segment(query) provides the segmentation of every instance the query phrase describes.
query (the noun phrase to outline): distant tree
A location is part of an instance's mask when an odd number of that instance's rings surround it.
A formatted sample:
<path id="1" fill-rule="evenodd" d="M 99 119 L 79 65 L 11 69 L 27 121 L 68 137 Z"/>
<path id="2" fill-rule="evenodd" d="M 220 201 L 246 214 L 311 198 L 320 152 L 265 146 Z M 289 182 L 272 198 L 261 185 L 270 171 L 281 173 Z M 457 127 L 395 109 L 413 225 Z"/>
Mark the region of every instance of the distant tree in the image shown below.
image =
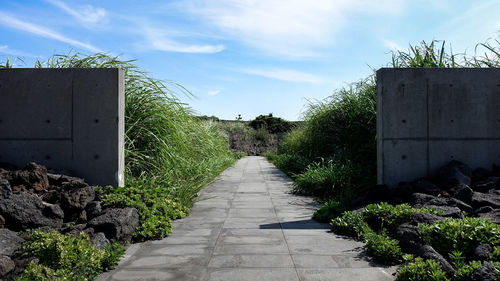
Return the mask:
<path id="1" fill-rule="evenodd" d="M 221 120 L 217 117 L 213 115 L 211 116 L 203 115 L 201 116 L 194 116 L 197 118 L 201 120 L 209 120 L 215 122 L 217 122 Z"/>
<path id="2" fill-rule="evenodd" d="M 238 114 L 238 116 L 236 118 L 237 121 L 241 121 L 242 119 L 241 114 Z"/>
<path id="3" fill-rule="evenodd" d="M 282 133 L 291 131 L 295 126 L 295 124 L 278 117 L 274 117 L 272 113 L 268 115 L 260 115 L 250 122 L 249 125 L 255 129 L 259 129 L 264 128 L 270 133 Z"/>

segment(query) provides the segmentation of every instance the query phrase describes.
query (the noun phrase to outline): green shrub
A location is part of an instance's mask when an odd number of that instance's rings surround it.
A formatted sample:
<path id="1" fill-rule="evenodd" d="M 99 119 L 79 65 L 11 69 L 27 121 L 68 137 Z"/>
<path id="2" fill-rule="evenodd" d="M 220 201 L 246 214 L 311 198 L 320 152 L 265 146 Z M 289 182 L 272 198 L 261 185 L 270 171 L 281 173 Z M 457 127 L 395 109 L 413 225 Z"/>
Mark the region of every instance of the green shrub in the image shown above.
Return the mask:
<path id="1" fill-rule="evenodd" d="M 259 141 L 266 141 L 269 136 L 269 133 L 266 128 L 257 128 L 255 132 L 255 139 Z"/>
<path id="2" fill-rule="evenodd" d="M 320 222 L 329 222 L 334 218 L 338 216 L 347 210 L 344 204 L 340 201 L 333 200 L 329 200 L 319 209 L 315 211 L 312 218 Z"/>
<path id="3" fill-rule="evenodd" d="M 341 216 L 337 217 L 332 220 L 332 224 L 331 226 L 333 231 L 339 234 L 350 236 L 359 239 L 364 239 L 367 233 L 373 232 L 368 225 L 363 219 L 363 217 L 361 213 L 349 211 L 345 211 Z"/>
<path id="4" fill-rule="evenodd" d="M 242 152 L 234 152 L 234 155 L 236 159 L 240 159 L 248 155 L 246 154 L 248 153 Z"/>
<path id="5" fill-rule="evenodd" d="M 304 157 L 297 154 L 278 154 L 273 162 L 276 166 L 276 167 L 284 172 L 289 176 L 294 177 L 294 176 L 303 172 L 311 162 L 309 159 Z"/>
<path id="6" fill-rule="evenodd" d="M 408 222 L 413 214 L 418 213 L 426 213 L 439 214 L 439 211 L 427 208 L 413 208 L 407 204 L 402 204 L 394 206 L 382 201 L 381 203 L 368 205 L 359 212 L 355 212 L 349 211 L 345 212 L 339 217 L 333 219 L 332 223 L 334 227 L 333 230 L 343 234 L 359 238 L 363 238 L 361 234 L 368 228 L 373 231 L 367 223 L 366 221 L 377 222 L 377 231 L 382 231 L 387 228 L 393 230 L 403 223 Z M 332 201 L 330 208 L 331 208 L 334 213 L 339 207 L 344 208 L 345 206 L 341 205 L 341 202 Z"/>
<path id="7" fill-rule="evenodd" d="M 105 249 L 105 254 L 104 258 L 101 263 L 103 271 L 108 271 L 114 269 L 118 264 L 118 263 L 125 252 L 125 248 L 115 241 L 113 241 L 107 245 Z"/>
<path id="8" fill-rule="evenodd" d="M 305 158 L 313 158 L 311 151 L 309 147 L 311 144 L 308 138 L 306 128 L 307 123 L 305 121 L 304 123 L 285 135 L 279 145 L 278 154 L 296 154 L 301 156 Z"/>
<path id="9" fill-rule="evenodd" d="M 439 212 L 433 209 L 425 208 L 414 208 L 407 204 L 402 204 L 394 206 L 389 204 L 385 202 L 380 203 L 367 205 L 362 211 L 363 217 L 366 221 L 376 221 L 380 226 L 380 228 L 388 228 L 390 231 L 396 228 L 400 225 L 409 221 L 414 214 L 419 213 L 426 213 L 439 214 Z"/>
<path id="10" fill-rule="evenodd" d="M 260 155 L 266 151 L 276 152 L 278 144 L 278 135 L 271 133 L 264 127 L 254 129 L 245 122 L 232 122 L 222 121 L 216 123 L 217 127 L 221 130 L 225 132 L 231 150 L 235 152 L 243 152 L 252 155 Z"/>
<path id="11" fill-rule="evenodd" d="M 424 260 L 420 258 L 416 258 L 413 262 L 410 262 L 400 267 L 397 272 L 396 280 L 399 281 L 449 281 L 449 280 L 439 264 L 439 263 L 432 259 Z"/>
<path id="12" fill-rule="evenodd" d="M 268 161 L 273 162 L 274 162 L 277 157 L 277 153 L 273 152 L 271 152 L 267 151 L 267 152 L 262 153 L 262 156 L 266 158 Z"/>
<path id="13" fill-rule="evenodd" d="M 398 241 L 389 237 L 385 234 L 377 234 L 373 232 L 368 232 L 365 236 L 367 252 L 378 261 L 386 265 L 392 265 L 401 262 L 403 257 L 403 253 L 400 248 Z"/>
<path id="14" fill-rule="evenodd" d="M 289 132 L 295 125 L 294 123 L 284 120 L 278 117 L 274 117 L 272 113 L 268 115 L 261 115 L 257 116 L 254 120 L 250 121 L 249 126 L 257 130 L 260 129 L 264 129 L 270 133 L 274 134 L 279 133 Z"/>
<path id="15" fill-rule="evenodd" d="M 450 262 L 453 266 L 457 270 L 461 268 L 465 265 L 465 261 L 466 259 L 462 252 L 460 251 L 452 251 L 449 255 L 449 260 Z"/>
<path id="16" fill-rule="evenodd" d="M 189 208 L 181 204 L 175 197 L 168 188 L 163 187 L 154 181 L 158 178 L 150 178 L 148 179 L 130 179 L 126 188 L 122 187 L 116 188 L 106 187 L 102 199 L 105 205 L 123 207 L 127 206 L 136 208 L 139 213 L 139 220 L 140 224 L 134 233 L 135 240 L 156 239 L 161 238 L 170 234 L 172 230 L 171 220 L 184 217 L 189 214 Z"/>
<path id="17" fill-rule="evenodd" d="M 359 212 L 347 211 L 332 220 L 332 231 L 341 234 L 350 236 L 365 241 L 367 252 L 378 261 L 386 265 L 396 264 L 402 261 L 404 254 L 400 249 L 398 241 L 387 236 L 387 229 L 392 230 L 401 224 L 407 222 L 413 214 L 425 212 L 432 213 L 438 213 L 434 210 L 425 208 L 416 209 L 404 204 L 393 206 L 384 202 L 381 203 L 368 205 Z M 330 208 L 332 213 L 338 212 L 342 205 L 337 201 L 331 201 L 330 206 L 316 216 L 328 216 Z M 375 230 L 371 228 L 369 222 L 376 222 L 377 226 Z"/>
<path id="18" fill-rule="evenodd" d="M 359 168 L 349 161 L 344 164 L 332 160 L 326 161 L 321 159 L 321 162 L 316 162 L 311 164 L 307 167 L 306 171 L 296 176 L 293 184 L 295 192 L 313 195 L 323 198 L 349 199 L 342 196 L 349 196 L 354 193 L 350 190 L 359 183 L 356 182 L 362 172 Z"/>
<path id="19" fill-rule="evenodd" d="M 448 256 L 453 251 L 460 251 L 467 255 L 470 253 L 472 246 L 478 243 L 487 243 L 493 246 L 497 246 L 500 245 L 500 225 L 493 223 L 488 219 L 480 218 L 469 218 L 457 219 L 448 218 L 430 225 L 426 224 L 420 224 L 419 228 L 425 242 L 431 245 L 437 251 L 444 256 Z"/>
<path id="20" fill-rule="evenodd" d="M 497 245 L 493 247 L 493 251 L 491 255 L 491 260 L 496 262 L 500 262 L 500 245 Z"/>
<path id="21" fill-rule="evenodd" d="M 460 267 L 456 267 L 457 271 L 455 275 L 455 281 L 467 281 L 471 279 L 473 273 L 482 266 L 482 262 L 480 261 L 472 261 L 468 264 L 464 264 Z"/>
<path id="22" fill-rule="evenodd" d="M 125 249 L 116 243 L 110 245 L 104 250 L 99 250 L 94 248 L 87 234 L 82 233 L 78 234 L 63 235 L 56 231 L 49 232 L 35 231 L 31 236 L 29 241 L 23 245 L 23 251 L 28 255 L 33 255 L 38 258 L 39 264 L 32 261 L 18 280 L 81 280 L 94 279 L 101 271 L 112 269 L 117 263 Z"/>
<path id="23" fill-rule="evenodd" d="M 472 261 L 468 264 L 466 264 L 459 268 L 457 268 L 457 272 L 454 279 L 456 281 L 469 281 L 475 271 L 485 264 L 490 264 L 494 265 L 496 278 L 498 280 L 500 280 L 500 263 L 498 262 L 486 262 L 476 261 Z"/>

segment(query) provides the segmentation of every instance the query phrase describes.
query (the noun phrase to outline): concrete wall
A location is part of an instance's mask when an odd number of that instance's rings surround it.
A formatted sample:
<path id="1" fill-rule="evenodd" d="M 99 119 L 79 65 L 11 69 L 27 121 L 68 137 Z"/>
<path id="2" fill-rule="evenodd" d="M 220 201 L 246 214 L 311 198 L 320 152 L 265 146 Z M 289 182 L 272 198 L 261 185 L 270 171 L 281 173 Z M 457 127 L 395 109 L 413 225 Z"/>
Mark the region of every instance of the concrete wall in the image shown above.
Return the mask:
<path id="1" fill-rule="evenodd" d="M 432 176 L 437 169 L 452 160 L 464 162 L 473 168 L 480 167 L 491 169 L 492 163 L 500 164 L 500 69 L 393 69 L 383 68 L 377 71 L 377 123 L 378 183 L 394 186 L 401 181 L 411 181 L 421 177 Z"/>
<path id="2" fill-rule="evenodd" d="M 124 72 L 119 69 L 0 69 L 0 162 L 10 162 L 22 168 L 27 162 L 35 161 L 57 171 L 85 178 L 89 184 L 123 186 L 124 157 Z"/>

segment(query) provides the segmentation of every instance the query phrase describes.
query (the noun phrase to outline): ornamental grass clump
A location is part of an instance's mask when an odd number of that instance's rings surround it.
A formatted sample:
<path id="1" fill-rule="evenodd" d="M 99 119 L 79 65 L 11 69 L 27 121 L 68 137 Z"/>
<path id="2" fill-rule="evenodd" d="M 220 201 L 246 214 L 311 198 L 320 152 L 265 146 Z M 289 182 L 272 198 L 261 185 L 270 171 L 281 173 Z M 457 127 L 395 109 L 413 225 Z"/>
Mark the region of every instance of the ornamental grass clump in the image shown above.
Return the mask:
<path id="1" fill-rule="evenodd" d="M 44 62 L 36 62 L 35 67 L 60 68 L 121 68 L 125 72 L 125 181 L 128 185 L 123 188 L 134 190 L 141 188 L 145 190 L 143 195 L 163 197 L 178 203 L 185 208 L 193 204 L 200 189 L 235 161 L 234 155 L 229 151 L 226 136 L 212 121 L 195 118 L 192 111 L 178 99 L 176 95 L 191 95 L 186 89 L 177 83 L 152 78 L 149 74 L 141 70 L 131 61 L 123 61 L 105 54 L 85 55 L 77 53 L 72 55 L 56 55 Z M 145 238 L 157 238 L 166 236 L 172 230 L 159 219 L 156 223 L 145 218 L 144 211 L 141 216 L 145 220 L 141 222 L 149 221 L 149 228 L 155 225 L 168 228 L 164 230 L 147 231 L 141 235 Z M 128 202 L 128 206 L 140 205 L 141 195 L 138 202 L 118 199 L 124 194 L 122 190 L 107 189 L 108 195 L 106 199 L 109 205 L 113 202 Z"/>

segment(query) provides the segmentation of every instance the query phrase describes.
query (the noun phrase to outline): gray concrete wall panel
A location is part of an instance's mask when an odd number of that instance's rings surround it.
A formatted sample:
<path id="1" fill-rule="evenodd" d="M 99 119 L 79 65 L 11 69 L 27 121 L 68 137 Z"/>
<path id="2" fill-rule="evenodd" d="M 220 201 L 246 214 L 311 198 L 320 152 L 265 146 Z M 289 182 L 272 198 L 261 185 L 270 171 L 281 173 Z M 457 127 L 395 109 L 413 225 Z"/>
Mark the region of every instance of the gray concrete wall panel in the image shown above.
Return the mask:
<path id="1" fill-rule="evenodd" d="M 422 155 L 426 155 L 427 153 L 428 146 L 426 141 L 416 140 L 393 140 L 385 140 L 383 143 L 384 158 L 383 163 L 384 176 L 389 179 L 394 178 L 418 178 L 427 175 L 427 168 L 425 165 L 421 165 L 421 159 Z"/>
<path id="2" fill-rule="evenodd" d="M 83 178 L 91 184 L 119 186 L 123 185 L 124 157 L 124 72 L 119 69 L 1 69 L 0 74 L 0 162 L 9 162 L 21 167 L 33 160 L 57 171 L 69 173 Z"/>
<path id="3" fill-rule="evenodd" d="M 377 144 L 378 183 L 393 186 L 402 181 L 411 181 L 421 177 L 432 176 L 436 169 L 452 160 L 456 160 L 466 163 L 474 168 L 478 167 L 491 168 L 491 164 L 500 164 L 500 69 L 443 69 L 439 68 L 429 69 L 416 68 L 412 69 L 395 69 L 383 68 L 377 71 Z"/>

